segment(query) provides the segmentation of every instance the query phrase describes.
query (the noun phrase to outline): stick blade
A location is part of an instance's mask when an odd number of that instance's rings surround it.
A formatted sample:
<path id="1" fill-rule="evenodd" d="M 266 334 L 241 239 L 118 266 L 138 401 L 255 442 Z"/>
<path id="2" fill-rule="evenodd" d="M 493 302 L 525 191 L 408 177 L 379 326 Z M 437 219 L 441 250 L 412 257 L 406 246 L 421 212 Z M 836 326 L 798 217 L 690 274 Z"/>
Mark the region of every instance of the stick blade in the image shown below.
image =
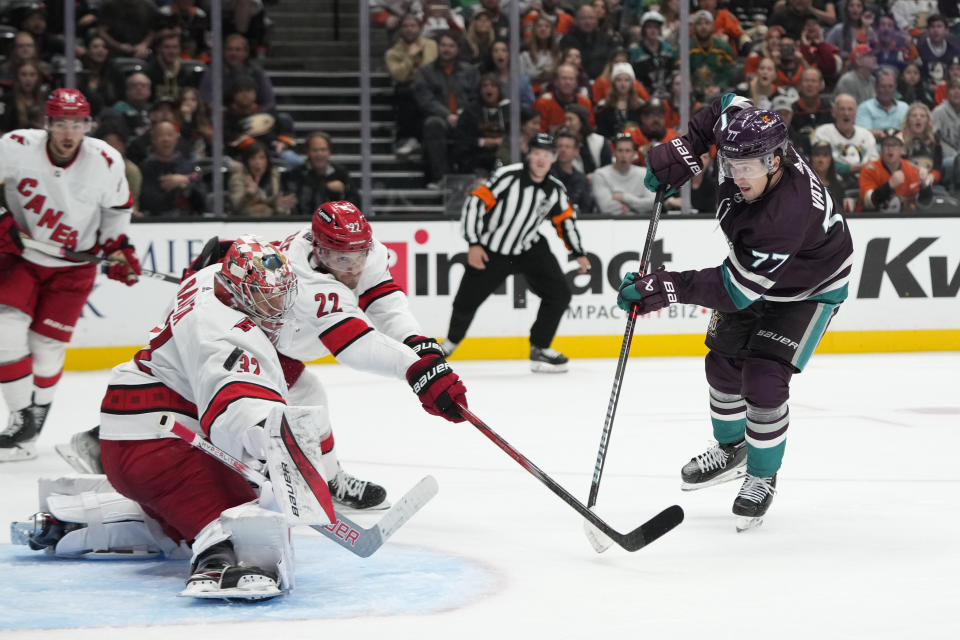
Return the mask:
<path id="1" fill-rule="evenodd" d="M 584 520 L 583 523 L 584 532 L 591 545 L 597 553 L 602 553 L 609 549 L 613 542 L 613 540 L 601 531 L 588 520 Z M 595 512 L 595 507 L 590 507 L 590 510 Z"/>
<path id="2" fill-rule="evenodd" d="M 681 507 L 677 505 L 672 505 L 653 517 L 636 529 L 625 535 L 622 540 L 616 541 L 625 549 L 632 552 L 640 549 L 667 533 L 680 524 L 684 518 L 684 513 Z"/>

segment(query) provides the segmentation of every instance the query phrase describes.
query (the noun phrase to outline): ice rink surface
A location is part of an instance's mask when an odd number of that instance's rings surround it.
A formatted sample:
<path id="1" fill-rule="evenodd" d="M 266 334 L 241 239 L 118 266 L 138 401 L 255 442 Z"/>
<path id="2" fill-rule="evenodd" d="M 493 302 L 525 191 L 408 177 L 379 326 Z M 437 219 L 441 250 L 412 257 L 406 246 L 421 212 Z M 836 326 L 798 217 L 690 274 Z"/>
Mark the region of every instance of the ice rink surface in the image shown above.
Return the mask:
<path id="1" fill-rule="evenodd" d="M 789 439 L 777 496 L 762 528 L 737 535 L 730 510 L 739 482 L 684 494 L 679 489 L 679 467 L 709 444 L 711 437 L 701 359 L 633 359 L 629 363 L 599 499 L 598 514 L 625 532 L 672 503 L 682 505 L 687 520 L 667 536 L 632 554 L 615 547 L 600 556 L 587 544 L 578 515 L 469 424 L 454 425 L 422 413 L 407 384 L 330 366 L 312 368 L 327 384 L 340 456 L 349 472 L 385 485 L 395 498 L 428 472 L 438 479 L 441 492 L 376 554 L 363 562 L 308 530 L 296 533 L 298 586 L 289 599 L 251 605 L 188 602 L 176 597 L 187 566 L 181 561 L 124 562 L 54 561 L 24 547 L 11 547 L 6 524 L 36 511 L 36 478 L 69 473 L 52 445 L 96 423 L 107 372 L 65 374 L 35 461 L 0 465 L 0 567 L 6 579 L 0 591 L 0 636 L 22 638 L 198 638 L 501 639 L 687 638 L 960 639 L 960 391 L 960 353 L 887 355 L 818 355 L 793 382 Z M 470 407 L 505 439 L 585 502 L 615 367 L 614 360 L 573 360 L 568 375 L 531 375 L 526 362 L 456 362 L 451 361 L 468 386 Z"/>

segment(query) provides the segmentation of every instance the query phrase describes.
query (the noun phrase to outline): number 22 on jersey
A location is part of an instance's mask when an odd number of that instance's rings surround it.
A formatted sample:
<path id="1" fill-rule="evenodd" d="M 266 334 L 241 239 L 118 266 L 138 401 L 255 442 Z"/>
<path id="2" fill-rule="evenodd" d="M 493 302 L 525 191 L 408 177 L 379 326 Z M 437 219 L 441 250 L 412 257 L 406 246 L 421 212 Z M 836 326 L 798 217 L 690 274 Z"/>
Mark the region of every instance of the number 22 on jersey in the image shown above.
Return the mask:
<path id="1" fill-rule="evenodd" d="M 322 317 L 331 313 L 339 313 L 343 311 L 339 304 L 339 295 L 336 293 L 323 294 L 325 293 L 319 293 L 315 295 L 315 299 L 318 303 L 317 317 Z M 327 307 L 328 301 L 330 307 L 328 311 Z"/>

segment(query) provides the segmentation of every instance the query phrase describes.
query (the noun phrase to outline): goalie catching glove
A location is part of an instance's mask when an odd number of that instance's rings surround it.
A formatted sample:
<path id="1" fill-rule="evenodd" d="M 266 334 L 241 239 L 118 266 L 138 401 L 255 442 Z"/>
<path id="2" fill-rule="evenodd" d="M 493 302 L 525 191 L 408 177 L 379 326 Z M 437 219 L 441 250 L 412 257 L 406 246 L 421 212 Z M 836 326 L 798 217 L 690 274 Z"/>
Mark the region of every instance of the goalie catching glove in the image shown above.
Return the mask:
<path id="1" fill-rule="evenodd" d="M 452 422 L 463 422 L 464 419 L 457 410 L 456 404 L 467 406 L 466 389 L 459 377 L 453 371 L 449 363 L 442 358 L 429 353 L 408 368 L 406 375 L 408 382 L 421 401 L 424 410 L 433 415 L 440 416 Z"/>
<path id="2" fill-rule="evenodd" d="M 107 269 L 107 276 L 111 279 L 117 280 L 131 286 L 138 281 L 138 277 L 141 273 L 141 266 L 136 256 L 134 247 L 130 244 L 127 235 L 122 235 L 118 238 L 104 243 L 103 248 L 103 255 L 113 262 Z"/>
<path id="3" fill-rule="evenodd" d="M 672 274 L 661 267 L 658 271 L 642 277 L 636 272 L 627 273 L 619 288 L 617 306 L 628 313 L 634 304 L 637 308 L 637 314 L 641 315 L 659 310 L 672 304 L 678 302 L 676 286 Z"/>

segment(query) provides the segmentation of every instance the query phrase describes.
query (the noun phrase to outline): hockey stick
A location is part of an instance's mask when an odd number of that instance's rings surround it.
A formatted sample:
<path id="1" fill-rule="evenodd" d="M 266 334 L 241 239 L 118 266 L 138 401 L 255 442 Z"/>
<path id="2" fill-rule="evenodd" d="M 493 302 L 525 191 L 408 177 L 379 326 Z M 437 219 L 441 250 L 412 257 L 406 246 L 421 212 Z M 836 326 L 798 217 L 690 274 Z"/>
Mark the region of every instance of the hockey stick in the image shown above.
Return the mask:
<path id="1" fill-rule="evenodd" d="M 391 507 L 374 526 L 367 528 L 362 527 L 340 513 L 336 513 L 337 522 L 325 526 L 315 525 L 311 527 L 340 546 L 362 558 L 371 556 L 406 522 L 438 493 L 437 479 L 429 475 L 423 478 Z M 260 486 L 270 481 L 261 471 L 237 459 L 175 420 L 169 412 L 160 417 L 159 427 L 172 433 L 186 442 L 231 467 L 249 481 Z"/>
<path id="2" fill-rule="evenodd" d="M 591 509 L 596 505 L 602 473 L 623 379 L 638 315 L 638 306 L 633 304 L 628 317 L 605 419 L 587 503 L 587 507 Z M 670 189 L 669 185 L 662 185 L 657 192 L 653 211 L 642 252 L 638 271 L 642 276 L 647 272 L 656 234 L 656 230 L 660 219 L 666 194 Z M 602 553 L 609 548 L 611 541 L 603 536 L 589 521 L 584 521 L 584 531 L 589 541 L 597 553 Z"/>
<path id="3" fill-rule="evenodd" d="M 21 235 L 20 238 L 25 248 L 29 248 L 54 257 L 69 258 L 75 260 L 99 264 L 113 264 L 116 262 L 108 258 L 88 253 L 71 251 L 61 246 L 51 244 L 36 240 L 27 236 Z M 173 275 L 142 269 L 141 276 L 157 279 L 176 284 L 180 284 L 180 279 Z"/>
<path id="4" fill-rule="evenodd" d="M 462 404 L 457 403 L 457 409 L 462 416 L 524 468 L 580 514 L 606 536 L 628 551 L 636 551 L 657 539 L 681 523 L 685 514 L 679 505 L 670 506 L 637 528 L 626 534 L 621 534 L 615 530 L 527 458 L 514 448 Z"/>

